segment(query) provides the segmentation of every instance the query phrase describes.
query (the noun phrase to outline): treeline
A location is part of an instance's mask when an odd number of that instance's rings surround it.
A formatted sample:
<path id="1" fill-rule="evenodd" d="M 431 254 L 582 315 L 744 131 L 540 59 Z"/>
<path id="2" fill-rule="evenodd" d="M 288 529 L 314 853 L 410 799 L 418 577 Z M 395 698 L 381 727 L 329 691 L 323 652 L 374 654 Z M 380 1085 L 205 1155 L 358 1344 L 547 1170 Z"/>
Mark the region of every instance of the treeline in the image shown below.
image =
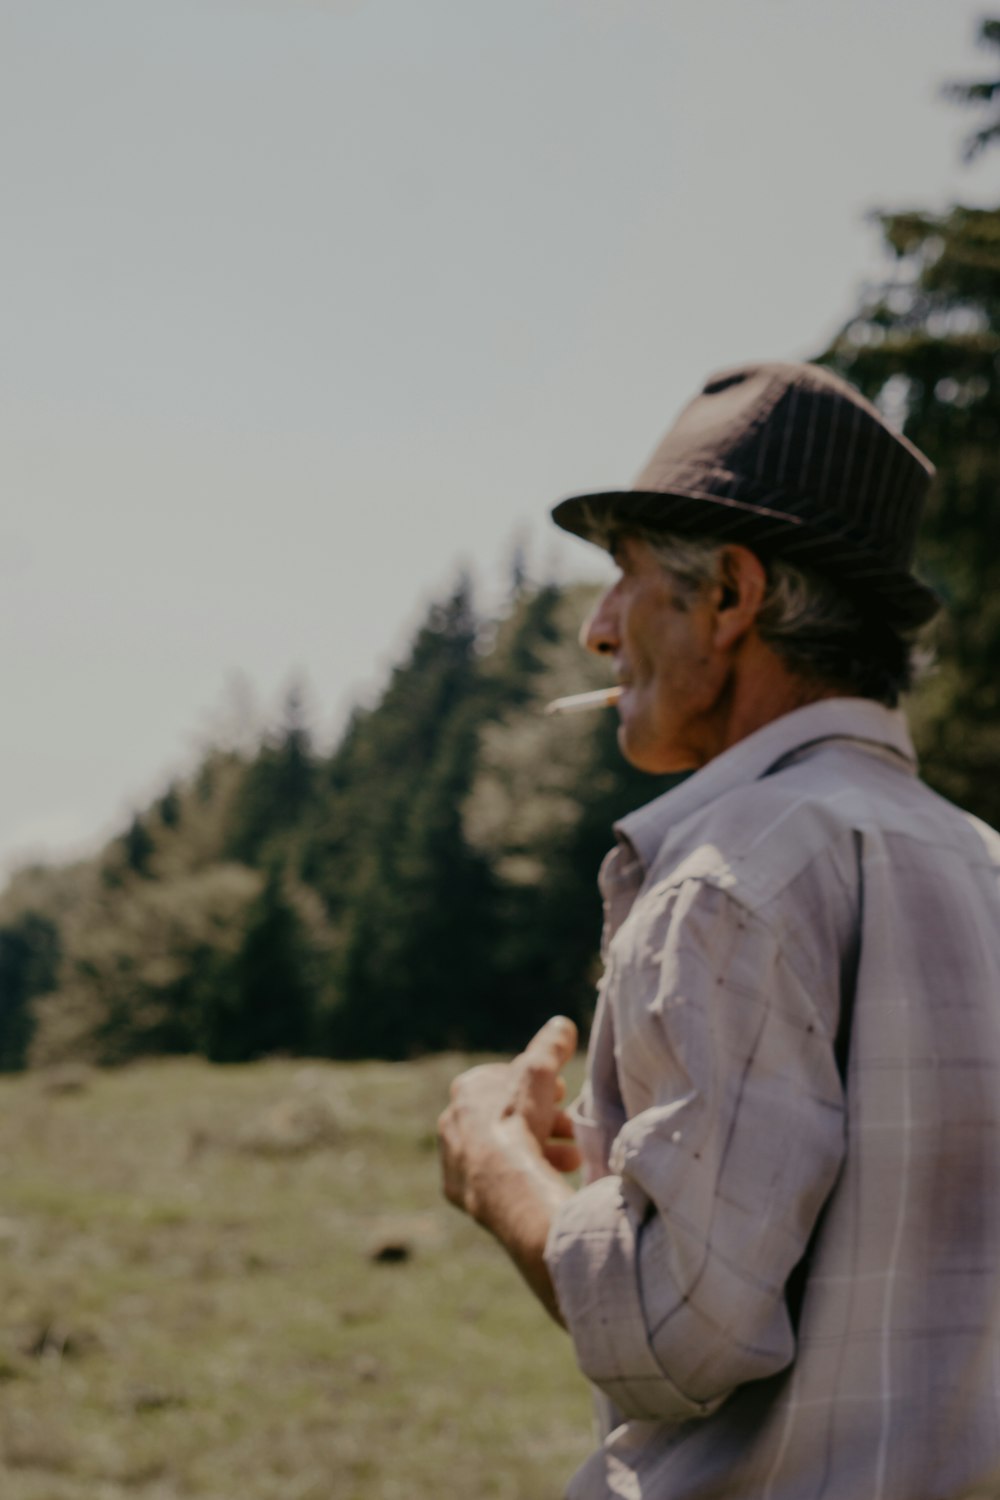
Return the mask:
<path id="1" fill-rule="evenodd" d="M 445 1047 L 510 1048 L 557 1008 L 584 1020 L 591 1004 L 600 913 L 594 878 L 614 817 L 660 790 L 656 780 L 629 771 L 616 752 L 613 714 L 546 719 L 542 705 L 558 693 L 608 681 L 607 669 L 589 664 L 574 640 L 588 590 L 521 587 L 500 623 L 478 620 L 464 582 L 431 610 L 375 708 L 354 715 L 333 754 L 316 754 L 299 694 L 288 696 L 283 721 L 252 753 L 213 749 L 188 781 L 171 786 L 93 860 L 60 869 L 32 868 L 17 875 L 0 902 L 0 1066 L 7 1069 L 74 1056 L 114 1065 L 137 1055 L 197 1052 L 221 1062 L 275 1053 L 397 1057 Z"/>
<path id="2" fill-rule="evenodd" d="M 1000 207 L 954 205 L 943 213 L 913 209 L 876 215 L 890 269 L 883 283 L 872 287 L 824 356 L 825 361 L 903 419 L 905 433 L 931 456 L 940 471 L 920 534 L 921 571 L 942 595 L 948 608 L 935 637 L 940 666 L 913 704 L 914 726 L 926 777 L 950 797 L 1000 827 L 1000 549 L 996 546 L 1000 525 Z M 970 161 L 1000 144 L 1000 81 L 992 71 L 987 77 L 945 85 L 945 98 L 970 112 L 972 124 L 961 152 Z M 993 55 L 1000 49 L 1000 18 L 981 22 L 978 40 Z"/>
<path id="3" fill-rule="evenodd" d="M 431 609 L 376 708 L 356 714 L 332 755 L 316 753 L 299 698 L 289 697 L 283 722 L 252 751 L 212 750 L 189 781 L 170 787 L 94 860 L 69 867 L 23 870 L 0 898 L 0 1069 L 76 1055 L 112 1064 L 140 1054 L 194 1052 L 228 1062 L 279 1051 L 392 1058 L 443 1047 L 512 1048 L 556 1008 L 585 1021 L 592 1005 L 599 917 L 594 878 L 614 817 L 656 794 L 661 784 L 628 770 L 616 751 L 613 714 L 546 720 L 540 708 L 551 697 L 608 680 L 574 643 L 585 600 L 579 589 L 517 587 L 511 608 L 500 622 L 477 619 L 466 585 Z M 926 777 L 946 795 L 1000 826 L 1000 551 L 995 544 L 1000 491 L 1000 208 L 954 206 L 942 214 L 913 210 L 880 215 L 889 266 L 822 357 L 882 404 L 940 467 L 920 545 L 922 570 L 949 605 L 935 636 L 939 665 L 914 697 L 911 715 Z M 1000 140 L 1000 81 L 988 79 L 950 86 L 949 94 L 977 114 L 966 148 L 973 155 Z M 981 25 L 983 43 L 1000 47 L 1000 20 Z"/>

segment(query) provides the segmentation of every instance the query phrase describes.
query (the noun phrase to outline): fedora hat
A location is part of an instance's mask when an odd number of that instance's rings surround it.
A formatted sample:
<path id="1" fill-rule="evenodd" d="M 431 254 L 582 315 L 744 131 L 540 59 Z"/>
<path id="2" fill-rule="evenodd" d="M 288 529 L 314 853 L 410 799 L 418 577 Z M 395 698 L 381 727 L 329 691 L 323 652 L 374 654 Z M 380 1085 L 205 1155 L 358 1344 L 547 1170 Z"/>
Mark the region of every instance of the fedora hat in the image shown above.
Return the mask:
<path id="1" fill-rule="evenodd" d="M 766 557 L 781 557 L 839 582 L 902 629 L 927 622 L 940 608 L 936 594 L 911 573 L 917 527 L 935 468 L 916 447 L 888 426 L 878 411 L 850 384 L 817 365 L 766 361 L 714 374 L 678 417 L 631 488 L 570 497 L 553 508 L 552 517 L 561 528 L 607 547 L 614 529 L 640 528 L 742 543 Z"/>

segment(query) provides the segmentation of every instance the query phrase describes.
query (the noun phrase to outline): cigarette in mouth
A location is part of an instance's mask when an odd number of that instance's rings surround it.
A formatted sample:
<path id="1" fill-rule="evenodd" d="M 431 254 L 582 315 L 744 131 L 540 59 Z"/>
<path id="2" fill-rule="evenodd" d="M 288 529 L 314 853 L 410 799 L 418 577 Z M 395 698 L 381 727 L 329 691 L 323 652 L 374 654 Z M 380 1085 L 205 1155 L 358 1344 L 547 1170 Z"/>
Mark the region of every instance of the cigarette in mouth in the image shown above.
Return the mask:
<path id="1" fill-rule="evenodd" d="M 550 714 L 572 713 L 613 706 L 619 700 L 624 690 L 620 685 L 608 688 L 557 698 L 546 705 L 544 712 Z"/>

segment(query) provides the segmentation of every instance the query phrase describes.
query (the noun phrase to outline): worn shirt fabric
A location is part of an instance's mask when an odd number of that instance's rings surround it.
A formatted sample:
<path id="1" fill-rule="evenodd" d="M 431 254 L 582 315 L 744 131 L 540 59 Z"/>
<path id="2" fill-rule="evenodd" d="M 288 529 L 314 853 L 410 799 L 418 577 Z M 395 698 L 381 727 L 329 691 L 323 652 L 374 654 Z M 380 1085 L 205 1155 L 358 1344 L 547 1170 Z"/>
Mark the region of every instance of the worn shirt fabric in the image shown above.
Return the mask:
<path id="1" fill-rule="evenodd" d="M 605 973 L 591 1040 L 587 1084 L 574 1113 L 589 1182 L 556 1214 L 546 1257 L 580 1365 L 612 1412 L 601 1447 L 570 1482 L 567 1500 L 955 1500 L 1000 1468 L 1000 837 L 920 783 L 903 717 L 866 700 L 829 699 L 781 717 L 721 755 L 684 783 L 624 820 L 601 875 L 606 914 Z"/>

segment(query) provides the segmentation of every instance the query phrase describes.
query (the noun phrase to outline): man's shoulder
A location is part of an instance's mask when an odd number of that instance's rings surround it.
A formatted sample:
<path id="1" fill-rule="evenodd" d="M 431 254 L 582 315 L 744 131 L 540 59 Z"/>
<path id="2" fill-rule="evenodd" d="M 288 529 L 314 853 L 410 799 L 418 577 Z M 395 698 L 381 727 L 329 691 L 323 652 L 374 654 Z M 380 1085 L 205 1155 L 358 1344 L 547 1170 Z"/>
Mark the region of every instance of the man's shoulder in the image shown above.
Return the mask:
<path id="1" fill-rule="evenodd" d="M 932 859 L 946 847 L 965 860 L 1000 863 L 1000 835 L 942 798 L 893 757 L 849 744 L 832 744 L 753 783 L 731 788 L 667 832 L 647 879 L 647 888 L 697 879 L 719 887 L 750 908 L 762 908 L 805 874 L 822 866 L 839 887 L 850 880 L 862 839 L 894 847 L 897 840 L 905 843 L 911 857 Z"/>
<path id="2" fill-rule="evenodd" d="M 954 810 L 959 813 L 965 824 L 970 838 L 980 846 L 987 861 L 1000 871 L 1000 832 L 971 813 Z"/>

